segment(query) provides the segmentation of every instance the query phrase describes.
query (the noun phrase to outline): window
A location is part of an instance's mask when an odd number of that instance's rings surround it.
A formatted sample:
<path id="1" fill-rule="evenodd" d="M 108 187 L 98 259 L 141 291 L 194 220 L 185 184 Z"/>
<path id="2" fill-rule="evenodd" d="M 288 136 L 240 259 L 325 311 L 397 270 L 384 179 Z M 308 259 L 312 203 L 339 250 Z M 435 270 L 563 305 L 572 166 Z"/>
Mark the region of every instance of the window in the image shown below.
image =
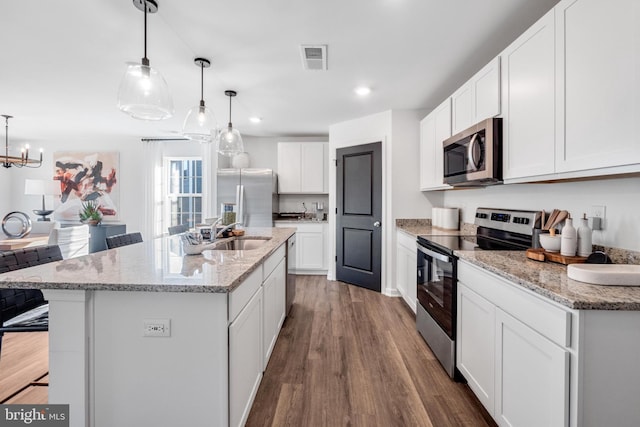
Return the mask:
<path id="1" fill-rule="evenodd" d="M 186 224 L 190 227 L 202 222 L 202 159 L 197 157 L 172 157 L 170 158 L 165 158 L 165 176 L 167 201 L 163 221 L 165 225 L 164 229 L 171 226 Z"/>

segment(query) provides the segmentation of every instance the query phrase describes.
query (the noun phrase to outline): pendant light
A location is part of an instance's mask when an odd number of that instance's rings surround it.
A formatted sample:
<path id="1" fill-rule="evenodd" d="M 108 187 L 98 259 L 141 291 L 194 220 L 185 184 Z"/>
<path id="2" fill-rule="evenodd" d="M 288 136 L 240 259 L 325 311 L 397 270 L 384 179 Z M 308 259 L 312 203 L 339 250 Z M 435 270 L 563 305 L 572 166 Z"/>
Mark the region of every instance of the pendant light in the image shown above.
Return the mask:
<path id="1" fill-rule="evenodd" d="M 5 154 L 0 157 L 0 164 L 7 169 L 13 166 L 20 168 L 24 167 L 37 168 L 42 165 L 43 155 L 43 150 L 40 148 L 40 155 L 38 160 L 29 158 L 29 145 L 26 145 L 21 151 L 21 156 L 19 157 L 9 155 L 8 128 L 8 120 L 14 116 L 6 115 L 2 115 L 5 119 Z"/>
<path id="2" fill-rule="evenodd" d="M 155 69 L 151 67 L 147 54 L 147 14 L 157 12 L 159 6 L 155 0 L 133 0 L 135 7 L 144 12 L 144 56 L 139 64 L 129 64 L 120 85 L 118 96 L 118 105 L 119 109 L 134 118 L 144 120 L 162 120 L 172 117 L 174 109 L 172 99 L 166 82 L 160 73 Z"/>
<path id="3" fill-rule="evenodd" d="M 217 151 L 221 154 L 231 157 L 244 151 L 243 143 L 241 135 L 238 130 L 233 128 L 231 120 L 231 98 L 236 96 L 238 92 L 231 90 L 226 90 L 225 95 L 229 97 L 229 120 L 228 127 L 221 130 L 217 136 L 218 147 Z"/>
<path id="4" fill-rule="evenodd" d="M 210 109 L 205 106 L 205 102 L 203 96 L 203 74 L 204 68 L 209 68 L 211 64 L 209 60 L 204 58 L 195 58 L 194 62 L 196 66 L 200 67 L 201 71 L 201 98 L 198 105 L 190 109 L 185 119 L 183 126 L 183 135 L 192 140 L 203 142 L 212 142 L 212 132 L 216 132 L 216 120 L 214 115 Z"/>

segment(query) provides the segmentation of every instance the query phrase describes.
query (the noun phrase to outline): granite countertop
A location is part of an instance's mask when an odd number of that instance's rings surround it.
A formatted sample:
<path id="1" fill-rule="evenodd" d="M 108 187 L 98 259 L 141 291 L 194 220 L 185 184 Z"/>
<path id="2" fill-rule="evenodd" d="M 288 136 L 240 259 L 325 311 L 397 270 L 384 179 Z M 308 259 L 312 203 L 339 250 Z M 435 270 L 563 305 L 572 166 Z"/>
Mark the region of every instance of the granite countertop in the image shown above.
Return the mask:
<path id="1" fill-rule="evenodd" d="M 459 258 L 492 272 L 502 277 L 549 299 L 572 309 L 587 310 L 640 310 L 640 287 L 626 286 L 605 286 L 593 285 L 569 279 L 567 275 L 567 266 L 550 262 L 541 262 L 528 259 L 523 251 L 456 251 L 455 253 Z"/>
<path id="2" fill-rule="evenodd" d="M 267 240 L 264 246 L 251 250 L 205 250 L 201 255 L 183 255 L 180 236 L 170 236 L 79 257 L 0 274 L 0 288 L 23 288 L 124 291 L 165 292 L 228 293 L 239 286 L 248 275 L 257 268 L 291 236 L 296 232 L 296 228 L 247 228 L 245 236 L 238 239 L 249 238 Z"/>
<path id="3" fill-rule="evenodd" d="M 320 224 L 324 223 L 328 223 L 328 221 L 326 220 L 319 220 L 306 218 L 304 219 L 277 219 L 273 222 L 280 223 L 320 223 Z"/>
<path id="4" fill-rule="evenodd" d="M 549 299 L 572 309 L 589 310 L 640 310 L 640 287 L 620 286 L 605 286 L 593 285 L 569 279 L 567 275 L 567 266 L 555 263 L 535 261 L 528 259 L 524 251 L 501 251 L 480 250 L 476 251 L 455 251 L 458 257 L 519 285 Z M 472 236 L 476 234 L 475 224 L 462 223 L 460 230 L 445 230 L 432 227 L 430 219 L 396 219 L 396 228 L 416 238 L 420 235 L 453 235 Z M 624 250 L 625 254 L 615 257 L 613 262 L 628 263 L 635 259 Z M 617 252 L 608 248 L 607 252 L 614 256 Z"/>

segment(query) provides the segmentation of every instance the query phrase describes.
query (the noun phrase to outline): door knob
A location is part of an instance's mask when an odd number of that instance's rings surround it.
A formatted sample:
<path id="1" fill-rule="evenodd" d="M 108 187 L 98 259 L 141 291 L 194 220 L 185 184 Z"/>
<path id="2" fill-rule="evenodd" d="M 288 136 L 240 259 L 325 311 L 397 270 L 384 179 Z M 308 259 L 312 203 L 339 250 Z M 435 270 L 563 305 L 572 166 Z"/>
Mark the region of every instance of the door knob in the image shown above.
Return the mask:
<path id="1" fill-rule="evenodd" d="M 373 225 L 375 227 L 381 227 L 381 222 L 379 221 L 375 221 Z"/>

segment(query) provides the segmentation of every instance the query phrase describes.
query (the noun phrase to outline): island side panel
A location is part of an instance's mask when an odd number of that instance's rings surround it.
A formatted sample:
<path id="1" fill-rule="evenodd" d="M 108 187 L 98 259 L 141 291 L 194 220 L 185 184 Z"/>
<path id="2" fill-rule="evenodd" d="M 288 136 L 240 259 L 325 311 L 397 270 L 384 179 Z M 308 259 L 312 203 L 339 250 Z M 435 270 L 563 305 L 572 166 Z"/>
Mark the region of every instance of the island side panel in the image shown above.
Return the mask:
<path id="1" fill-rule="evenodd" d="M 93 302 L 94 322 L 92 394 L 94 411 L 93 426 L 196 425 L 228 426 L 228 342 L 227 293 L 191 293 L 113 292 L 95 292 Z M 170 337 L 144 337 L 144 320 L 170 319 Z"/>
<path id="2" fill-rule="evenodd" d="M 89 425 L 89 342 L 91 319 L 91 291 L 75 290 L 43 290 L 43 295 L 49 303 L 49 375 L 48 402 L 52 404 L 69 404 L 70 427 L 84 427 Z"/>

